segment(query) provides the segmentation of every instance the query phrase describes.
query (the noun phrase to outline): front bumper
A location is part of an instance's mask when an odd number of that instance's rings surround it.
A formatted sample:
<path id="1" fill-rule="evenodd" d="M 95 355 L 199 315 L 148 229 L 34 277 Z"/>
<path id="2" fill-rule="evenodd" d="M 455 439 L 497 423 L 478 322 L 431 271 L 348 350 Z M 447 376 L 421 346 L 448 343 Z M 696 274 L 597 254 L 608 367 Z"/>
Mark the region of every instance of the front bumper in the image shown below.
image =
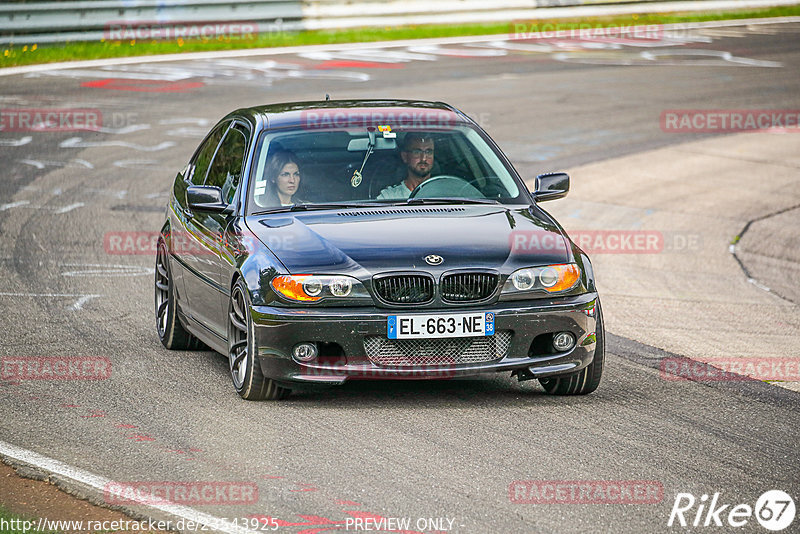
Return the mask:
<path id="1" fill-rule="evenodd" d="M 364 341 L 367 336 L 387 336 L 387 319 L 389 315 L 414 314 L 413 310 L 384 309 L 372 307 L 334 308 L 285 308 L 255 305 L 251 310 L 256 346 L 262 372 L 267 377 L 283 383 L 309 383 L 340 384 L 349 379 L 442 379 L 505 371 L 528 370 L 528 376 L 542 377 L 574 372 L 592 362 L 596 345 L 596 292 L 576 296 L 534 301 L 501 302 L 485 307 L 432 310 L 425 310 L 424 314 L 441 313 L 494 312 L 496 332 L 507 331 L 512 333 L 510 344 L 502 357 L 491 361 L 442 365 L 417 365 L 387 366 L 377 365 L 368 358 Z M 315 342 L 329 349 L 334 346 L 335 355 L 325 355 L 317 361 L 306 363 L 295 361 L 292 356 L 292 348 L 300 342 Z M 543 342 L 550 333 L 572 331 L 577 341 L 571 350 L 559 353 L 544 347 Z"/>

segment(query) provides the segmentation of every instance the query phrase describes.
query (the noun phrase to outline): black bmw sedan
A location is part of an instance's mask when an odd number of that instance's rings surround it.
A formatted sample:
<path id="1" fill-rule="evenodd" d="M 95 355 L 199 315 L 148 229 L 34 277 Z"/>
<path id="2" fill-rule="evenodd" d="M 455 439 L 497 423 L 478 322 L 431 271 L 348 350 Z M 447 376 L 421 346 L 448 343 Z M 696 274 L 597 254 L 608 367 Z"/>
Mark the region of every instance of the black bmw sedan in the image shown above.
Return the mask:
<path id="1" fill-rule="evenodd" d="M 302 384 L 340 384 L 353 379 L 447 379 L 506 371 L 522 380 L 537 379 L 550 394 L 587 394 L 598 388 L 604 364 L 604 330 L 591 262 L 539 203 L 567 195 L 570 177 L 562 173 L 539 175 L 532 193 L 497 146 L 478 125 L 459 110 L 439 102 L 364 100 L 276 104 L 233 111 L 212 129 L 176 177 L 158 242 L 155 282 L 156 325 L 161 342 L 169 349 L 211 348 L 227 356 L 234 389 L 246 400 L 280 399 Z"/>

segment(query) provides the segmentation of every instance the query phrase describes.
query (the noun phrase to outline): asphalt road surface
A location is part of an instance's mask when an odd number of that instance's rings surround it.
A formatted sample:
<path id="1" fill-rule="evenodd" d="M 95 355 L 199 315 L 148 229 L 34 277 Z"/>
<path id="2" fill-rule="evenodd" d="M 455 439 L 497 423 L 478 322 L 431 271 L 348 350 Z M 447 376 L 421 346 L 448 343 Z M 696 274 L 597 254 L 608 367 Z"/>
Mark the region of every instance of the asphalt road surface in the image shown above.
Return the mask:
<path id="1" fill-rule="evenodd" d="M 609 334 L 606 372 L 598 392 L 582 398 L 549 398 L 535 381 L 519 383 L 504 374 L 454 382 L 353 382 L 331 390 L 296 393 L 285 402 L 248 403 L 234 393 L 223 356 L 210 352 L 169 352 L 159 344 L 153 319 L 152 250 L 120 255 L 105 239 L 107 232 L 153 233 L 161 224 L 169 187 L 209 127 L 231 109 L 273 102 L 335 98 L 403 98 L 441 100 L 457 106 L 478 120 L 505 150 L 523 176 L 611 161 L 695 141 L 709 141 L 724 134 L 666 132 L 661 126 L 662 111 L 673 109 L 800 109 L 800 23 L 726 27 L 689 32 L 668 43 L 604 42 L 595 43 L 495 42 L 340 50 L 46 71 L 0 78 L 0 109 L 98 109 L 103 118 L 101 131 L 52 131 L 53 127 L 0 132 L 0 311 L 0 354 L 5 357 L 88 356 L 111 359 L 112 375 L 99 381 L 0 381 L 0 439 L 114 481 L 213 481 L 257 485 L 257 499 L 249 504 L 199 503 L 194 508 L 221 518 L 263 516 L 282 533 L 357 530 L 356 519 L 409 519 L 411 532 L 657 532 L 681 529 L 667 525 L 677 494 L 719 495 L 720 505 L 751 505 L 767 490 L 778 489 L 800 498 L 799 455 L 800 393 L 758 381 L 704 383 L 666 380 L 658 367 L 661 359 L 691 355 L 689 344 L 666 324 L 647 324 L 648 314 L 626 315 L 621 304 L 607 310 Z M 543 481 L 604 481 L 607 502 L 530 502 Z M 764 193 L 798 199 L 797 161 L 788 172 L 796 181 L 777 190 L 758 172 L 753 174 L 752 197 Z M 798 326 L 796 284 L 782 285 L 786 333 Z M 651 498 L 620 504 L 611 493 L 627 481 L 641 481 Z M 791 259 L 752 266 L 762 280 L 785 280 L 784 270 L 796 269 Z M 732 319 L 722 306 L 703 318 L 707 327 L 723 329 Z M 767 532 L 753 516 L 742 528 L 696 527 L 693 531 Z M 767 226 L 754 224 L 754 235 L 777 250 L 784 248 Z M 626 214 L 623 201 L 604 205 L 607 221 Z M 733 331 L 722 338 L 747 353 L 749 339 Z M 361 523 L 361 530 L 396 529 L 399 523 Z M 691 201 L 681 184 L 675 185 L 671 202 Z M 800 226 L 790 204 L 781 228 Z M 787 334 L 787 356 L 799 356 L 800 345 Z M 651 326 L 665 342 L 646 343 Z M 647 187 L 621 194 L 645 199 Z M 569 196 L 555 210 L 571 211 Z M 687 273 L 673 272 L 675 286 Z M 698 505 L 685 514 L 691 523 Z"/>

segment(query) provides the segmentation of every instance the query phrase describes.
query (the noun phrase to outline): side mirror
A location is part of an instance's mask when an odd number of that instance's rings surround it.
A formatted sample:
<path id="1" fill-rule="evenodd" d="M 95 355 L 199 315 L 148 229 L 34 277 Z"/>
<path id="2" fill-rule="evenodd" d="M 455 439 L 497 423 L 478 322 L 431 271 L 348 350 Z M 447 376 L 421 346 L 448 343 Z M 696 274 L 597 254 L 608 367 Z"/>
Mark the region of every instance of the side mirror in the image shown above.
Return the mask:
<path id="1" fill-rule="evenodd" d="M 221 188 L 213 186 L 199 186 L 193 185 L 186 188 L 186 197 L 188 208 L 200 211 L 207 211 L 219 213 L 225 212 L 229 206 L 223 201 Z"/>
<path id="2" fill-rule="evenodd" d="M 536 186 L 532 194 L 532 198 L 538 202 L 557 199 L 565 197 L 569 191 L 570 181 L 568 174 L 564 173 L 546 173 L 537 176 L 535 182 Z"/>

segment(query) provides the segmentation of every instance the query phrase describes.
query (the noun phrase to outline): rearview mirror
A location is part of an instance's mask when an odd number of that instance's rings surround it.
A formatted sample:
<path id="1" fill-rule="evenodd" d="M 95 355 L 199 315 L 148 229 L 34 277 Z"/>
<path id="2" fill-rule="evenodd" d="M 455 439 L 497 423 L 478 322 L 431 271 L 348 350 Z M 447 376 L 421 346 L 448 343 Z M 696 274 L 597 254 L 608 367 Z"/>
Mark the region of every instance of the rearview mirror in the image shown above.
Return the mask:
<path id="1" fill-rule="evenodd" d="M 200 211 L 207 211 L 220 213 L 224 211 L 228 208 L 228 204 L 223 201 L 221 188 L 213 186 L 198 186 L 194 185 L 187 188 L 186 193 L 186 198 L 189 208 Z"/>
<path id="2" fill-rule="evenodd" d="M 366 138 L 358 138 L 350 140 L 347 149 L 350 152 L 363 152 L 367 150 L 369 143 L 369 139 L 365 137 Z M 374 150 L 386 150 L 395 149 L 397 145 L 396 143 L 396 139 L 390 138 L 376 137 Z"/>
<path id="3" fill-rule="evenodd" d="M 569 191 L 570 181 L 568 174 L 564 173 L 547 173 L 536 176 L 535 189 L 532 193 L 532 198 L 538 202 L 557 199 L 565 197 Z"/>

